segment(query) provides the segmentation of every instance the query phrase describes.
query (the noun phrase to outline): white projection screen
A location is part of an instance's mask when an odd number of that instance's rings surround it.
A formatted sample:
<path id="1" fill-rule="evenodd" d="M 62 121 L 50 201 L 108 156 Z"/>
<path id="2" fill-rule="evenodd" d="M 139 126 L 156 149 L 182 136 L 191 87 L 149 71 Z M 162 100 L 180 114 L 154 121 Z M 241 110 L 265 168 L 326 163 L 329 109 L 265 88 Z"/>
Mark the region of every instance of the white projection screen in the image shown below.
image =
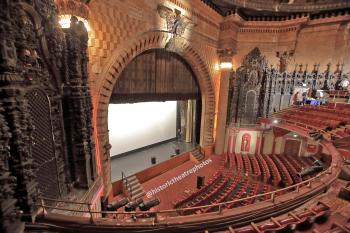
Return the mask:
<path id="1" fill-rule="evenodd" d="M 109 104 L 108 115 L 109 141 L 112 146 L 110 155 L 113 156 L 117 155 L 137 149 L 176 137 L 176 115 L 177 101 L 168 101 L 166 102 L 146 102 L 130 104 Z"/>

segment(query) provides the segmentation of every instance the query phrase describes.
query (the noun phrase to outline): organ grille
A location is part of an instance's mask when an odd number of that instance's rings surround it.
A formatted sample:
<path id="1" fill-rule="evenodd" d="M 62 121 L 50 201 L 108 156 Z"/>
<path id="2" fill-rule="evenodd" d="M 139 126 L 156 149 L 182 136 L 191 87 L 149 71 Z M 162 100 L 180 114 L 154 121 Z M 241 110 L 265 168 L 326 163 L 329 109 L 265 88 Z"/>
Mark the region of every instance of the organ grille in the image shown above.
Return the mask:
<path id="1" fill-rule="evenodd" d="M 54 150 L 53 138 L 51 121 L 50 104 L 47 96 L 42 90 L 35 89 L 28 92 L 25 96 L 28 102 L 29 112 L 31 116 L 33 124 L 33 131 L 32 138 L 33 142 L 31 148 L 34 161 L 34 171 L 40 192 L 43 196 L 51 198 L 57 198 L 60 192 L 59 189 L 59 184 L 57 174 L 56 160 Z"/>

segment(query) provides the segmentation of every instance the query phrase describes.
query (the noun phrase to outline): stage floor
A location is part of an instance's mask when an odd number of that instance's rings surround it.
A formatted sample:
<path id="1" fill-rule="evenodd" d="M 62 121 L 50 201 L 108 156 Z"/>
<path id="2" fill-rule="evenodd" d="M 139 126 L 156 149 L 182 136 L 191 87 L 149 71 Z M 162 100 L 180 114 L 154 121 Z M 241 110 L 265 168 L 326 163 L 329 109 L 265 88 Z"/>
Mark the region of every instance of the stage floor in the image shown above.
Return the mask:
<path id="1" fill-rule="evenodd" d="M 156 164 L 160 163 L 169 159 L 175 154 L 175 149 L 180 149 L 180 153 L 192 150 L 197 146 L 191 143 L 187 143 L 182 141 L 177 141 L 176 139 L 172 141 L 159 144 L 152 147 L 137 151 L 126 154 L 121 157 L 119 156 L 111 157 L 111 177 L 112 183 L 116 181 L 121 179 L 121 174 L 122 170 L 126 176 L 128 176 L 153 166 L 151 163 L 151 158 L 156 156 Z"/>

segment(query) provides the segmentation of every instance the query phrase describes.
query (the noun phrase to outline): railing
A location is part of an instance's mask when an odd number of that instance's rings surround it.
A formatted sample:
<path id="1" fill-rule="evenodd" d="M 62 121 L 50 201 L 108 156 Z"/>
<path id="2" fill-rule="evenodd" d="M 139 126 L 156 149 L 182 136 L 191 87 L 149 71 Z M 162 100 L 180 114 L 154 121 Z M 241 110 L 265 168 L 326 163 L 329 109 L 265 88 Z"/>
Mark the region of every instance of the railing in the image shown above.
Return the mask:
<path id="1" fill-rule="evenodd" d="M 247 128 L 261 128 L 261 125 L 259 124 L 247 124 L 241 123 L 237 122 L 239 123 L 230 123 L 229 127 L 235 127 L 240 128 L 238 127 Z"/>
<path id="2" fill-rule="evenodd" d="M 276 119 L 280 121 L 279 123 L 282 122 L 288 123 L 296 126 L 300 126 L 300 127 L 313 130 L 318 131 L 324 135 L 337 136 L 337 135 L 329 131 L 330 132 L 327 132 L 320 128 L 306 124 L 300 122 L 292 121 L 294 120 L 285 119 L 277 116 L 272 116 L 271 119 Z"/>
<path id="3" fill-rule="evenodd" d="M 126 176 L 123 171 L 121 172 L 122 176 L 122 184 L 124 187 L 124 184 L 127 190 L 129 195 L 130 195 L 130 199 L 132 199 L 131 185 L 129 188 L 128 184 L 128 180 Z"/>
<path id="4" fill-rule="evenodd" d="M 275 202 L 275 199 L 278 193 L 284 193 L 291 190 L 299 193 L 300 187 L 305 186 L 312 189 L 312 183 L 316 181 L 320 180 L 321 176 L 330 175 L 333 173 L 333 167 L 336 168 L 340 166 L 342 162 L 340 160 L 336 163 L 334 163 L 324 171 L 319 173 L 315 176 L 309 179 L 285 188 L 280 189 L 265 193 L 225 202 L 214 204 L 195 207 L 183 208 L 167 210 L 153 211 L 131 212 L 102 211 L 91 211 L 91 203 L 83 203 L 50 199 L 46 198 L 40 198 L 41 204 L 37 205 L 37 206 L 42 208 L 44 214 L 47 213 L 46 209 L 54 209 L 66 211 L 77 212 L 85 213 L 90 215 L 90 221 L 93 222 L 94 221 L 93 216 L 94 214 L 109 215 L 117 216 L 122 215 L 126 215 L 132 218 L 140 214 L 148 216 L 153 216 L 154 223 L 158 221 L 158 217 L 160 214 L 176 214 L 175 216 L 184 216 L 181 214 L 187 211 L 194 211 L 206 208 L 213 208 L 218 207 L 218 211 L 216 211 L 217 214 L 221 214 L 223 210 L 226 205 L 230 205 L 235 203 L 239 203 L 246 200 L 254 199 L 258 200 L 258 198 L 267 196 L 268 194 L 270 197 L 270 201 Z M 79 204 L 87 205 L 89 211 L 83 210 L 77 210 L 52 206 L 45 205 L 44 202 L 46 200 L 60 202 Z M 175 217 L 171 215 L 166 216 L 169 217 Z M 211 214 L 215 212 L 210 212 Z"/>

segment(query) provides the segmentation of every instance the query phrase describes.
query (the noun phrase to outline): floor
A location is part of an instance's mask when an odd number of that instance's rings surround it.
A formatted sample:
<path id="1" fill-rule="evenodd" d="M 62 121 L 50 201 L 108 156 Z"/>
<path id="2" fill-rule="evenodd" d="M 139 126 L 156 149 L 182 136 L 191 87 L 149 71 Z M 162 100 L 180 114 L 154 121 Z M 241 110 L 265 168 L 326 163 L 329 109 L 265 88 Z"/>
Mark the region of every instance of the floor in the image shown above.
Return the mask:
<path id="1" fill-rule="evenodd" d="M 134 152 L 129 153 L 120 157 L 115 156 L 111 158 L 111 176 L 112 182 L 120 180 L 122 176 L 121 174 L 123 171 L 125 175 L 128 176 L 153 166 L 151 163 L 151 158 L 155 156 L 157 164 L 171 158 L 171 155 L 174 155 L 175 149 L 179 149 L 181 153 L 194 149 L 196 145 L 182 141 L 175 140 L 156 145 L 150 148 L 148 148 Z"/>

